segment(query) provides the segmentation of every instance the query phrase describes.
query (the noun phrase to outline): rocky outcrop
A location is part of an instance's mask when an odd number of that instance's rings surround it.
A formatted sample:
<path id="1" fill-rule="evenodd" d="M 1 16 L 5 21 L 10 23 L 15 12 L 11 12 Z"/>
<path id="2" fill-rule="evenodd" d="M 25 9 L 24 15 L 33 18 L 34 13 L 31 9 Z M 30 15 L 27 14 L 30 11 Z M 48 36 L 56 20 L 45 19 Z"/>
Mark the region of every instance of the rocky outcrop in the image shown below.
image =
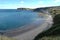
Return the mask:
<path id="1" fill-rule="evenodd" d="M 27 8 L 17 8 L 17 10 L 31 10 L 33 9 Z"/>

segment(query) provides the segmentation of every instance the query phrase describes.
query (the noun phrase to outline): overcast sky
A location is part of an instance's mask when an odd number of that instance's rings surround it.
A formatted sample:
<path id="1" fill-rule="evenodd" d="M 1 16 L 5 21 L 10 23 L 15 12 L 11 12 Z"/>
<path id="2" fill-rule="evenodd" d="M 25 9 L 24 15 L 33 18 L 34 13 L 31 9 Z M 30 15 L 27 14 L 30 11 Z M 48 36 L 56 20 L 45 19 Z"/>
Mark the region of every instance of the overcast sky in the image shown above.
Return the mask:
<path id="1" fill-rule="evenodd" d="M 42 7 L 55 6 L 60 6 L 60 0 L 0 0 L 0 9 L 14 9 L 23 7 L 26 8 L 33 8 Z"/>

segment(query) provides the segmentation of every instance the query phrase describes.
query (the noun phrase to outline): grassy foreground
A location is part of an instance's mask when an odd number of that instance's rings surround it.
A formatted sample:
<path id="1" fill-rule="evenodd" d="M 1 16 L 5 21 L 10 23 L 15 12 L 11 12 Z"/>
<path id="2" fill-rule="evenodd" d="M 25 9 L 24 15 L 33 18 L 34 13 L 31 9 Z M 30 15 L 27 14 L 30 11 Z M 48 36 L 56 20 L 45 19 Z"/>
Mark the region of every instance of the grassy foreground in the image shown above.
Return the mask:
<path id="1" fill-rule="evenodd" d="M 60 40 L 60 36 L 47 36 L 49 37 L 46 36 L 41 39 L 39 40 Z"/>
<path id="2" fill-rule="evenodd" d="M 53 26 L 51 26 L 53 27 L 48 30 L 40 34 L 41 36 L 40 35 L 40 40 L 60 40 L 60 14 L 58 14 L 54 16 L 56 17 L 52 18 L 55 20 L 53 20 L 54 22 Z"/>
<path id="3" fill-rule="evenodd" d="M 0 40 L 17 40 L 14 38 L 3 36 L 0 35 Z"/>

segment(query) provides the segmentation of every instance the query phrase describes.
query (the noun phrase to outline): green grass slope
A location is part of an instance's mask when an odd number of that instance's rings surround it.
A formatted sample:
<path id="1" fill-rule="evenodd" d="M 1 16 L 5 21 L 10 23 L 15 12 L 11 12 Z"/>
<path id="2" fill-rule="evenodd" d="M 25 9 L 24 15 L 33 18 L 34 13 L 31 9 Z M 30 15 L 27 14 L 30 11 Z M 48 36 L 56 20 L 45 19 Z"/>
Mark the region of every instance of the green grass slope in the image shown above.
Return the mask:
<path id="1" fill-rule="evenodd" d="M 53 26 L 51 26 L 53 27 L 48 30 L 40 34 L 40 38 L 43 38 L 39 40 L 54 40 L 52 39 L 60 40 L 60 14 L 56 14 L 58 15 L 55 15 L 54 19 L 53 17 L 54 21 L 53 19 L 54 23 Z"/>

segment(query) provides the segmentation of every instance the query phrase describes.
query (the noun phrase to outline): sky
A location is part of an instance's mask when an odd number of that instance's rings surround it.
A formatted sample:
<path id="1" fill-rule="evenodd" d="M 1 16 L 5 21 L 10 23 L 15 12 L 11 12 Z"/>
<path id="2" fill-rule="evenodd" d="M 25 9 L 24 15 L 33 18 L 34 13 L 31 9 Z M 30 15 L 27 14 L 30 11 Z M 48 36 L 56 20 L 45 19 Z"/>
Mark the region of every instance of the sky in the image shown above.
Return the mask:
<path id="1" fill-rule="evenodd" d="M 60 6 L 60 0 L 0 0 L 0 9 L 11 9 L 24 8 L 32 8 L 45 7 L 56 6 Z"/>

